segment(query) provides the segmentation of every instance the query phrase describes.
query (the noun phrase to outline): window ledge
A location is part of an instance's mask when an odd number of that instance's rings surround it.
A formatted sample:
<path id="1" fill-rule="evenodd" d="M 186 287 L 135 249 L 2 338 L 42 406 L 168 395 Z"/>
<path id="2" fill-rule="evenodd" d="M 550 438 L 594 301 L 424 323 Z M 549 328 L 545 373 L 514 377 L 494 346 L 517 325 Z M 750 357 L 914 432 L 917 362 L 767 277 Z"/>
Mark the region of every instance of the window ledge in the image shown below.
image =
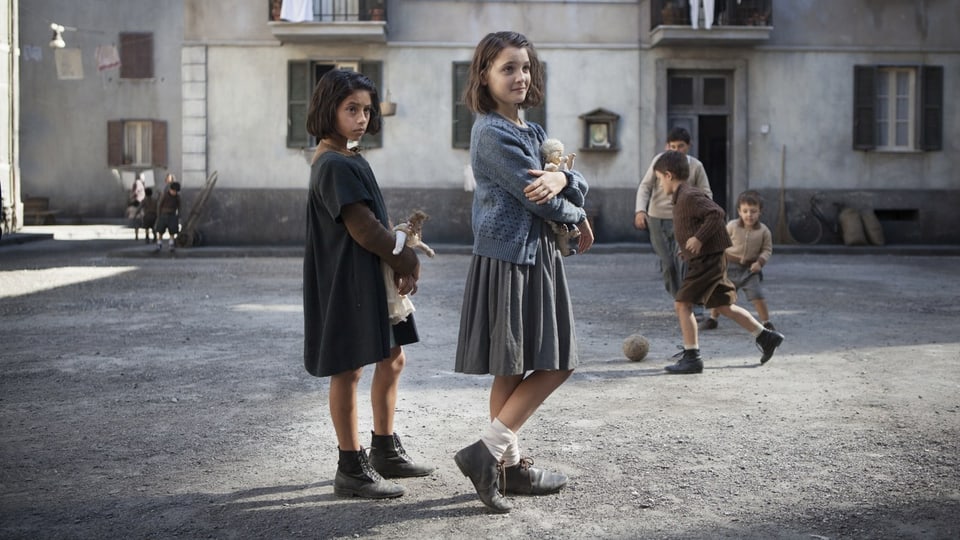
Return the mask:
<path id="1" fill-rule="evenodd" d="M 272 21 L 267 23 L 274 37 L 282 42 L 301 43 L 312 43 L 334 41 L 343 41 L 377 43 L 386 43 L 386 21 L 348 21 L 326 22 L 303 22 L 297 23 Z"/>
<path id="2" fill-rule="evenodd" d="M 651 32 L 651 46 L 676 45 L 692 45 L 696 46 L 719 45 L 757 45 L 769 41 L 773 28 L 772 26 L 724 26 L 716 25 L 708 30 L 704 28 L 693 28 L 688 25 L 661 25 L 654 28 Z"/>

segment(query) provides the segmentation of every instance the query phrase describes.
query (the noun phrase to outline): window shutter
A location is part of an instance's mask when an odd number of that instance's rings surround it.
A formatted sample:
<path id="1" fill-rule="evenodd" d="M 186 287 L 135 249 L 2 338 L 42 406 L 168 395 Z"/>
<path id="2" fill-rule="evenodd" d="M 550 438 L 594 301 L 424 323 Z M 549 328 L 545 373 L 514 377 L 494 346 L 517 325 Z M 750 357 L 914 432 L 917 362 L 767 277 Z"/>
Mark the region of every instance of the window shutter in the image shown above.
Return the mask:
<path id="1" fill-rule="evenodd" d="M 154 166 L 163 167 L 167 167 L 167 121 L 152 121 L 151 132 L 151 161 Z"/>
<path id="2" fill-rule="evenodd" d="M 922 150 L 929 151 L 935 151 L 942 150 L 943 86 L 943 66 L 921 66 L 920 71 L 920 123 L 919 130 L 920 138 L 919 145 Z"/>
<path id="3" fill-rule="evenodd" d="M 853 122 L 853 149 L 858 150 L 870 150 L 876 148 L 876 66 L 854 66 L 854 99 Z"/>
<path id="4" fill-rule="evenodd" d="M 468 80 L 470 63 L 468 62 L 454 62 L 453 67 L 453 91 L 452 148 L 464 148 L 469 149 L 471 132 L 474 119 L 472 114 L 463 102 L 463 94 Z"/>
<path id="5" fill-rule="evenodd" d="M 310 136 L 306 130 L 306 122 L 309 100 L 312 92 L 310 70 L 311 63 L 307 61 L 289 61 L 288 66 L 288 93 L 287 148 L 306 148 L 312 146 Z"/>
<path id="6" fill-rule="evenodd" d="M 370 79 L 376 85 L 381 103 L 386 97 L 386 90 L 383 85 L 382 80 L 382 62 L 377 61 L 359 62 L 359 71 Z M 367 134 L 363 136 L 362 144 L 363 148 L 383 148 L 383 130 L 386 124 L 386 119 L 381 118 L 381 131 L 375 135 Z"/>
<path id="7" fill-rule="evenodd" d="M 107 130 L 108 139 L 107 143 L 108 149 L 108 166 L 114 167 L 124 165 L 123 155 L 124 143 L 124 122 L 121 120 L 115 120 L 113 121 L 108 121 Z"/>
<path id="8" fill-rule="evenodd" d="M 119 53 L 121 62 L 120 71 L 120 77 L 128 79 L 148 79 L 154 77 L 153 62 L 153 33 L 119 33 Z"/>

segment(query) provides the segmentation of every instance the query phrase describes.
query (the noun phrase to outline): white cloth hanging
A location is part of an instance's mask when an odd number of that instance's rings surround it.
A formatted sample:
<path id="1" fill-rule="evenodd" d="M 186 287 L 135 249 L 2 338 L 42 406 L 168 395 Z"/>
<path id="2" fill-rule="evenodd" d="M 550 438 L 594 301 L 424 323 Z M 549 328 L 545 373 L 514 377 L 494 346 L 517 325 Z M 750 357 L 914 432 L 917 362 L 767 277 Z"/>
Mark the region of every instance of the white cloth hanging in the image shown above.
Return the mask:
<path id="1" fill-rule="evenodd" d="M 283 0 L 281 8 L 281 19 L 291 22 L 296 22 L 313 21 L 314 16 L 313 11 L 313 0 Z"/>
<path id="2" fill-rule="evenodd" d="M 118 68 L 121 64 L 118 52 L 115 46 L 111 45 L 99 45 L 95 51 L 95 55 L 98 71 L 101 71 Z"/>
<path id="3" fill-rule="evenodd" d="M 690 0 L 691 20 L 691 25 L 694 29 L 698 28 L 699 10 L 699 5 L 701 1 L 703 2 L 704 10 L 704 25 L 707 30 L 711 29 L 714 16 L 714 0 L 694 0 Z"/>

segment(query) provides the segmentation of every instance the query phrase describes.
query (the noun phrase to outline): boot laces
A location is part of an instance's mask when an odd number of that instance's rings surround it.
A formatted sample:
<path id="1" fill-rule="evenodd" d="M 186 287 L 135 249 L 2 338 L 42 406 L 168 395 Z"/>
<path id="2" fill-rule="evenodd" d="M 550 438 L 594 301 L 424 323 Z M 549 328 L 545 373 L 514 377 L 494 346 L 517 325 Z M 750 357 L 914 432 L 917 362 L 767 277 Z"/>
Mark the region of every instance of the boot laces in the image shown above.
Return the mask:
<path id="1" fill-rule="evenodd" d="M 497 468 L 499 483 L 499 491 L 501 496 L 506 496 L 506 473 L 503 460 L 499 460 L 497 464 Z"/>
<path id="2" fill-rule="evenodd" d="M 367 454 L 368 450 L 361 448 L 359 455 L 359 459 L 362 470 L 374 483 L 379 482 L 384 479 L 382 477 L 370 463 Z"/>

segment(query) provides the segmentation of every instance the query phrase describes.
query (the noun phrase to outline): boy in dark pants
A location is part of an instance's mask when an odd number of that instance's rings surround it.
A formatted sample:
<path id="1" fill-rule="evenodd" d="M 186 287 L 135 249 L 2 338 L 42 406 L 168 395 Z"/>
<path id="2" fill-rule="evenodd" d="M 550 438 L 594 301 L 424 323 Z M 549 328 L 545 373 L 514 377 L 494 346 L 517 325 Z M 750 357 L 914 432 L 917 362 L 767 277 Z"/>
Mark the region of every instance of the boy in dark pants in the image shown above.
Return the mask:
<path id="1" fill-rule="evenodd" d="M 767 329 L 746 310 L 736 305 L 736 288 L 727 277 L 724 250 L 732 244 L 725 227 L 725 211 L 701 191 L 687 184 L 686 179 L 689 175 L 689 166 L 685 155 L 675 151 L 667 151 L 660 156 L 654 166 L 654 172 L 666 191 L 673 199 L 673 217 L 675 237 L 683 258 L 687 261 L 688 269 L 675 298 L 675 307 L 683 337 L 683 355 L 678 362 L 665 368 L 670 373 L 686 374 L 703 372 L 703 365 L 699 349 L 697 324 L 693 312 L 694 304 L 702 303 L 733 320 L 753 335 L 762 354 L 760 364 L 766 363 L 784 339 L 783 334 Z"/>
<path id="2" fill-rule="evenodd" d="M 167 190 L 161 197 L 158 203 L 158 214 L 155 227 L 156 237 L 156 252 L 159 253 L 162 247 L 162 238 L 165 230 L 169 233 L 169 248 L 171 253 L 175 252 L 175 243 L 176 237 L 179 231 L 179 219 L 181 200 L 179 195 L 180 187 L 179 182 L 173 182 L 167 185 Z"/>

